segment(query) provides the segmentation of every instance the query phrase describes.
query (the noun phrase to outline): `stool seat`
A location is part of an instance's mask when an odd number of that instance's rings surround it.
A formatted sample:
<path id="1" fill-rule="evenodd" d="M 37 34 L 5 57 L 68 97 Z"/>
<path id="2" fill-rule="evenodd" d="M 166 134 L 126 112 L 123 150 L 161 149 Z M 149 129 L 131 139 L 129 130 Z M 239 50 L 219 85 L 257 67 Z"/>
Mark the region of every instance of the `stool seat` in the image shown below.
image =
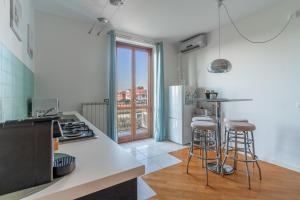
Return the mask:
<path id="1" fill-rule="evenodd" d="M 197 116 L 192 118 L 192 122 L 199 121 L 214 121 L 216 120 L 211 117 L 207 116 Z"/>
<path id="2" fill-rule="evenodd" d="M 215 131 L 216 129 L 216 124 L 215 122 L 207 121 L 195 121 L 191 123 L 191 127 L 194 129 L 202 130 L 206 130 Z"/>
<path id="3" fill-rule="evenodd" d="M 256 129 L 255 125 L 248 122 L 239 121 L 241 122 L 235 121 L 230 121 L 232 122 L 228 122 L 226 125 L 229 129 L 231 131 L 238 131 L 236 132 L 243 131 L 254 131 Z"/>

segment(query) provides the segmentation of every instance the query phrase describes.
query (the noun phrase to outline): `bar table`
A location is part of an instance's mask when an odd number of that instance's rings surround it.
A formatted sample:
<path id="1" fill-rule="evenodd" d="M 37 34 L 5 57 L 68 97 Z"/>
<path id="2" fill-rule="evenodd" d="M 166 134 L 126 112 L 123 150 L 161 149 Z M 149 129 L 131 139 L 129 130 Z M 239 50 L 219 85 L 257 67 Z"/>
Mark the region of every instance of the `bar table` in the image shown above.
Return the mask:
<path id="1" fill-rule="evenodd" d="M 225 165 L 222 167 L 222 120 L 222 115 L 221 117 L 222 109 L 222 103 L 229 102 L 238 102 L 247 101 L 251 101 L 254 99 L 233 99 L 221 98 L 211 99 L 201 98 L 197 98 L 197 101 L 208 102 L 215 103 L 216 107 L 216 111 L 217 131 L 217 162 L 213 163 L 208 163 L 208 168 L 209 170 L 218 174 L 222 174 L 229 175 L 233 173 L 234 171 L 233 167 L 229 166 L 230 165 Z"/>

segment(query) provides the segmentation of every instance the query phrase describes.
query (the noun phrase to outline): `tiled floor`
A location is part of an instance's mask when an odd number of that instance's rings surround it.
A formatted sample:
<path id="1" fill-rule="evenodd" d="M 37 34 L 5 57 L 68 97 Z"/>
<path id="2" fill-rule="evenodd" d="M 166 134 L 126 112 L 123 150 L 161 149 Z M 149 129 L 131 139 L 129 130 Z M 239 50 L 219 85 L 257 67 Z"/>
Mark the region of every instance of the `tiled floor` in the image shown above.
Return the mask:
<path id="1" fill-rule="evenodd" d="M 181 162 L 182 161 L 169 154 L 168 153 L 179 150 L 184 148 L 184 146 L 167 141 L 168 142 L 157 142 L 153 139 L 147 139 L 145 140 L 138 141 L 122 144 L 121 145 L 125 150 L 126 151 L 130 152 L 136 159 L 138 161 L 144 164 L 146 169 L 145 172 L 147 174 L 161 169 Z"/>
<path id="2" fill-rule="evenodd" d="M 170 142 L 157 142 L 153 139 L 147 139 L 145 140 L 138 141 L 122 144 L 120 145 L 127 151 L 135 157 L 137 161 L 143 163 L 145 166 L 145 173 L 148 174 L 170 166 L 183 162 L 168 153 L 175 151 L 185 148 L 184 146 Z M 138 180 L 138 199 L 143 200 L 148 199 L 156 194 L 140 177 Z"/>

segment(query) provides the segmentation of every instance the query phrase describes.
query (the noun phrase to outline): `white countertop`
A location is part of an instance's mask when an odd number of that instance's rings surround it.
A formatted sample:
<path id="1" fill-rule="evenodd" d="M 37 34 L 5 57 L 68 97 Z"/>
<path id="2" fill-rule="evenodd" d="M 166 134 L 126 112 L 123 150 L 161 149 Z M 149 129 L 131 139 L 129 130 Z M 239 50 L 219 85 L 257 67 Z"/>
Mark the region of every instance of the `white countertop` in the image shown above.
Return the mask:
<path id="1" fill-rule="evenodd" d="M 39 187 L 40 191 L 24 198 L 23 200 L 43 199 L 50 200 L 64 199 L 65 200 L 78 198 L 89 194 L 129 180 L 140 176 L 145 173 L 145 169 L 144 165 L 138 162 L 127 152 L 120 146 L 109 138 L 76 112 L 69 112 L 63 114 L 75 114 L 80 120 L 85 122 L 95 133 L 98 137 L 97 139 L 93 139 L 68 143 L 62 144 L 59 147 L 59 152 L 69 154 L 76 157 L 76 168 L 72 173 L 49 185 Z M 23 195 L 21 190 L 17 195 Z M 30 190 L 31 194 L 36 191 Z M 45 187 L 44 189 L 40 190 L 41 187 Z"/>

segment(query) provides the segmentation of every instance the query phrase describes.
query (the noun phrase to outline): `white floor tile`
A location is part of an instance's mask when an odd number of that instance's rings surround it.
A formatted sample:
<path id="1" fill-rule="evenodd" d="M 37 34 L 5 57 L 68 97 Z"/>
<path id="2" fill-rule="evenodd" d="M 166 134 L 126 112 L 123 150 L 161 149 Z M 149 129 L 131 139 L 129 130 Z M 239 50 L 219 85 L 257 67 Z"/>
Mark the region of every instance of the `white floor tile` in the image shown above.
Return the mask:
<path id="1" fill-rule="evenodd" d="M 168 167 L 181 162 L 182 161 L 178 159 L 168 154 L 168 153 L 179 150 L 183 148 L 185 148 L 185 146 L 184 146 L 167 141 L 161 142 L 157 142 L 153 139 L 145 139 L 147 140 L 143 140 L 122 144 L 121 145 L 124 149 L 124 150 L 132 154 L 136 159 L 138 161 L 144 164 L 145 166 L 145 173 L 148 174 L 166 167 Z"/>
<path id="2" fill-rule="evenodd" d="M 143 160 L 148 158 L 143 154 L 139 152 L 135 152 L 134 154 L 133 152 L 133 155 L 136 159 L 138 161 Z"/>
<path id="3" fill-rule="evenodd" d="M 145 165 L 145 174 L 147 174 L 160 170 L 161 168 L 158 164 L 153 161 L 149 159 L 144 159 L 146 160 L 142 160 L 138 161 Z"/>
<path id="4" fill-rule="evenodd" d="M 161 168 L 165 168 L 179 163 L 182 162 L 182 161 L 173 156 L 170 155 L 166 153 L 167 154 L 164 154 L 157 156 L 154 157 L 149 159 L 151 161 L 152 161 L 161 167 Z"/>
<path id="5" fill-rule="evenodd" d="M 161 144 L 159 144 L 159 148 L 166 152 L 167 153 L 174 152 L 172 151 L 177 151 L 181 149 L 185 148 L 185 146 L 169 142 L 165 142 Z"/>
<path id="6" fill-rule="evenodd" d="M 150 186 L 140 178 L 139 177 L 137 181 L 138 195 L 138 200 L 145 200 L 150 198 L 156 195 L 156 193 L 152 190 Z"/>
<path id="7" fill-rule="evenodd" d="M 124 150 L 129 153 L 135 157 L 137 161 L 146 159 L 146 156 L 142 153 L 133 148 L 128 148 L 124 149 Z"/>
<path id="8" fill-rule="evenodd" d="M 152 158 L 152 157 L 160 155 L 165 153 L 165 151 L 164 151 L 160 148 L 159 147 L 154 145 L 154 146 L 145 147 L 141 148 L 138 148 L 137 150 L 144 154 L 147 158 Z"/>

